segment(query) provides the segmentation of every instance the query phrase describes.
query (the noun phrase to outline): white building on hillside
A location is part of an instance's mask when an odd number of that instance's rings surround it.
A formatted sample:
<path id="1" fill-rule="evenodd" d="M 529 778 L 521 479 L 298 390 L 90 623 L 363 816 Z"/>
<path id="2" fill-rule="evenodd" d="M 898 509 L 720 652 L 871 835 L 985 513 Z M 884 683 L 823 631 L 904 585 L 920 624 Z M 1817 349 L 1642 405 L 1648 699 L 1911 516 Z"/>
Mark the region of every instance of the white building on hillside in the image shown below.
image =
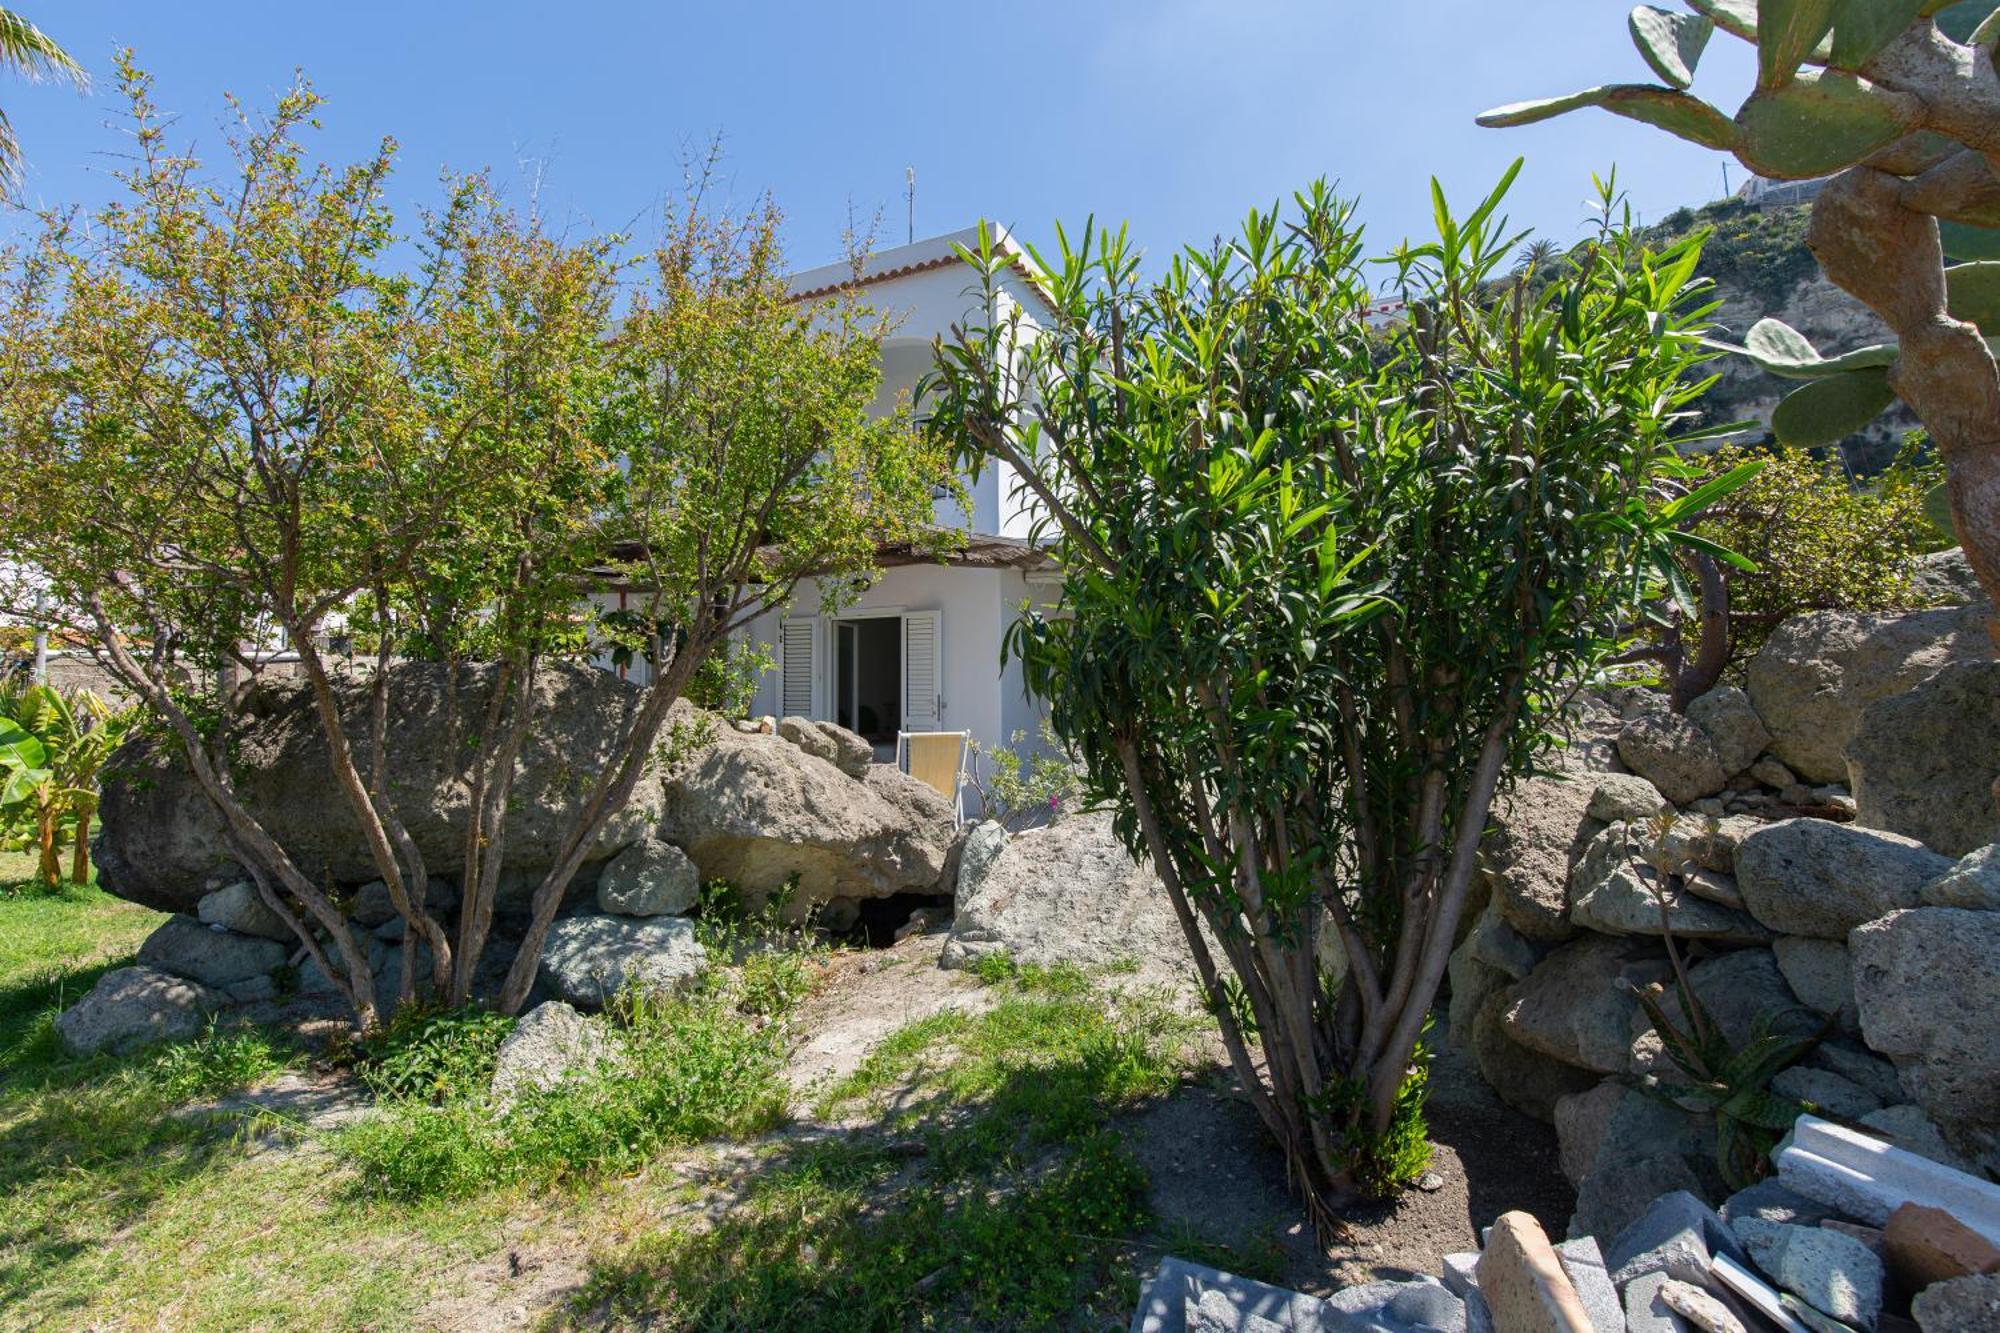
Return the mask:
<path id="1" fill-rule="evenodd" d="M 754 713 L 835 721 L 869 738 L 882 761 L 891 760 L 898 731 L 964 731 L 984 748 L 1007 744 L 1017 731 L 1036 741 L 1042 711 L 1026 690 L 1018 663 L 1001 664 L 1003 636 L 1024 605 L 1053 602 L 1059 586 L 1052 560 L 1027 539 L 1032 518 L 1021 503 L 1012 471 L 995 464 L 968 486 L 969 513 L 948 497 L 938 499 L 936 522 L 964 533 L 963 548 L 941 560 L 888 549 L 879 554 L 880 571 L 860 598 L 832 613 L 823 610 L 817 584 L 804 584 L 791 606 L 755 621 L 750 634 L 768 647 L 777 665 L 759 686 Z M 1028 326 L 1049 309 L 1026 256 L 1002 229 L 995 241 L 1016 259 L 1000 283 L 996 310 L 984 310 L 976 278 L 953 246 L 976 247 L 976 230 L 969 229 L 872 254 L 858 277 L 846 262 L 802 272 L 791 278 L 791 291 L 801 301 L 860 284 L 868 304 L 900 321 L 884 348 L 879 411 L 910 399 L 932 362 L 931 340 L 961 326 L 1001 321 L 1018 305 Z"/>

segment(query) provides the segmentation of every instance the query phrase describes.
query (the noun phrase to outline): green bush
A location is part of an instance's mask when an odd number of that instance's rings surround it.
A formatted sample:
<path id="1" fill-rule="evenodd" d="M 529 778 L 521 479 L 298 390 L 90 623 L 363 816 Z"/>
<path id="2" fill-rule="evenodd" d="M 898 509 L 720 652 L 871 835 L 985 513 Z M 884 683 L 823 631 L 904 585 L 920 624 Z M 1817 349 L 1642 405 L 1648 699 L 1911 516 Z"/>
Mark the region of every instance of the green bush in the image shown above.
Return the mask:
<path id="1" fill-rule="evenodd" d="M 1081 807 L 1083 795 L 1082 774 L 1046 718 L 1040 726 L 1042 749 L 1022 757 L 1026 733 L 1018 730 L 1011 734 L 1009 745 L 986 749 L 973 742 L 972 783 L 979 797 L 983 817 L 1000 822 L 1012 831 L 1020 831 L 1061 819 Z"/>
<path id="2" fill-rule="evenodd" d="M 1913 439 L 1889 468 L 1864 484 L 1851 481 L 1838 462 L 1786 447 L 1768 451 L 1725 447 L 1702 460 L 1706 476 L 1719 476 L 1753 457 L 1765 463 L 1755 479 L 1705 512 L 1695 528 L 1696 534 L 1749 559 L 1756 570 L 1723 567 L 1729 593 L 1731 663 L 1747 663 L 1779 622 L 1811 609 L 1883 610 L 1911 605 L 1917 557 L 1946 543 L 1925 515 L 1925 497 L 1942 479 L 1942 466 Z"/>
<path id="3" fill-rule="evenodd" d="M 1190 957 L 1244 1093 L 1279 1143 L 1321 1235 L 1338 1231 L 1337 1210 L 1402 1155 L 1397 1110 L 1476 868 L 1477 846 L 1496 793 L 1542 758 L 1555 703 L 1607 656 L 1642 577 L 1688 536 L 1680 526 L 1725 486 L 1670 500 L 1661 491 L 1680 476 L 1713 296 L 1696 275 L 1698 240 L 1651 252 L 1623 225 L 1616 186 L 1600 182 L 1601 227 L 1545 270 L 1543 286 L 1500 276 L 1522 242 L 1498 211 L 1519 163 L 1479 205 L 1456 215 L 1433 181 L 1434 233 L 1370 261 L 1353 205 L 1317 181 L 1281 210 L 1250 212 L 1235 234 L 1145 258 L 1122 227 L 1062 233 L 1043 257 L 1049 300 L 1032 333 L 1004 313 L 939 347 L 930 421 L 970 467 L 1005 464 L 1040 501 L 1039 531 L 1063 571 L 1060 606 L 1015 620 L 1006 643 L 1129 851 L 1148 856 L 1185 929 Z M 967 256 L 997 312 L 1009 260 L 987 232 Z M 1314 961 L 1332 936 L 1351 966 L 1319 980 Z M 1374 325 L 1364 313 L 1395 298 L 1405 313 Z M 1356 1155 L 1354 1132 L 1387 1145 Z"/>
<path id="4" fill-rule="evenodd" d="M 517 1019 L 477 1008 L 441 1011 L 412 1005 L 398 1011 L 390 1023 L 356 1045 L 358 1074 L 378 1098 L 445 1103 L 482 1094 L 490 1080 L 499 1046 L 512 1031 Z"/>

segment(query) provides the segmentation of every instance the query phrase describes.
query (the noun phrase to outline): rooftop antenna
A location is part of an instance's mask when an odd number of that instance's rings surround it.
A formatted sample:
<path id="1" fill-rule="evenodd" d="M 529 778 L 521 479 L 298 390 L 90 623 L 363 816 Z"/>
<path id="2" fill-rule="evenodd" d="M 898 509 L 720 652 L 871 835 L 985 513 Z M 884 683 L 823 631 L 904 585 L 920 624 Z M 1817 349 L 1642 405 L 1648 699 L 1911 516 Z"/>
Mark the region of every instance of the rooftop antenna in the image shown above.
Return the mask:
<path id="1" fill-rule="evenodd" d="M 916 177 L 914 166 L 906 167 L 907 234 L 907 242 L 914 244 L 914 220 Z"/>

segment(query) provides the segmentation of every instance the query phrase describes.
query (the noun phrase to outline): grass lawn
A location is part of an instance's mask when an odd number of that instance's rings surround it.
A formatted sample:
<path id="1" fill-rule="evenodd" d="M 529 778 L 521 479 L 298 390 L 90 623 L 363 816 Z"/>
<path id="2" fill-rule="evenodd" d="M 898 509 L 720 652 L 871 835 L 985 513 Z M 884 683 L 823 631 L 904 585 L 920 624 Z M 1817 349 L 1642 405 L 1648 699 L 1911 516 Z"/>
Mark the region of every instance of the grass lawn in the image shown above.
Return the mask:
<path id="1" fill-rule="evenodd" d="M 0 1328 L 392 1328 L 416 1326 L 424 1293 L 447 1286 L 450 1272 L 561 1210 L 561 1204 L 517 1208 L 505 1197 L 404 1206 L 367 1196 L 326 1153 L 255 1153 L 234 1133 L 171 1115 L 176 1107 L 242 1087 L 299 1060 L 284 1042 L 262 1033 L 217 1033 L 195 1043 L 122 1058 L 66 1056 L 55 1042 L 52 1017 L 111 967 L 127 962 L 163 916 L 88 887 L 49 893 L 28 884 L 30 858 L 0 858 L 0 1291 Z"/>
<path id="2" fill-rule="evenodd" d="M 819 1090 L 811 1115 L 844 1130 L 789 1129 L 744 1150 L 728 1143 L 783 1123 L 780 1065 L 813 988 L 816 964 L 802 955 L 761 955 L 722 970 L 695 996 L 625 1015 L 623 1072 L 530 1102 L 516 1120 L 496 1121 L 484 1098 L 486 1072 L 507 1020 L 445 1016 L 409 1026 L 359 1058 L 383 1112 L 357 1128 L 298 1138 L 284 1151 L 235 1122 L 176 1113 L 290 1069 L 326 1077 L 326 1053 L 303 1053 L 282 1033 L 223 1027 L 194 1042 L 123 1056 L 69 1057 L 54 1039 L 53 1016 L 131 954 L 162 917 L 88 887 L 49 894 L 21 883 L 29 862 L 0 861 L 0 1278 L 0 1328 L 491 1328 L 509 1310 L 540 1326 L 686 1328 L 1073 1328 L 1079 1319 L 1121 1319 L 1135 1294 L 1132 1238 L 1146 1232 L 1145 1178 L 1111 1126 L 1120 1108 L 1163 1093 L 1181 1076 L 1196 1024 L 1141 995 L 1108 996 L 1101 981 L 992 963 L 983 971 L 993 1002 L 978 1012 L 937 1014 L 892 1033 L 853 1073 Z"/>

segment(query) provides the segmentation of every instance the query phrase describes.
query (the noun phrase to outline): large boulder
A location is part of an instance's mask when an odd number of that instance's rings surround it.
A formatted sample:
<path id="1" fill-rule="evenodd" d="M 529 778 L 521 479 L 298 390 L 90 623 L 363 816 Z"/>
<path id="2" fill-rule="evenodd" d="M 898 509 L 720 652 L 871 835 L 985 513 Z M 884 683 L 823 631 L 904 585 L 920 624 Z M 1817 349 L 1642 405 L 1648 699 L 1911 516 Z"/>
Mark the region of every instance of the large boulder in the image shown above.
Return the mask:
<path id="1" fill-rule="evenodd" d="M 1916 604 L 1931 606 L 1982 604 L 1987 601 L 1986 594 L 1962 549 L 1954 547 L 1946 550 L 1929 553 L 1919 558 L 1912 576 L 1912 595 Z"/>
<path id="2" fill-rule="evenodd" d="M 1514 1042 L 1565 1063 L 1602 1074 L 1623 1072 L 1628 1065 L 1633 1019 L 1639 1011 L 1633 988 L 1665 978 L 1670 965 L 1650 943 L 1590 935 L 1559 948 L 1503 997 L 1502 1027 Z"/>
<path id="3" fill-rule="evenodd" d="M 277 914 L 265 904 L 254 885 L 246 880 L 237 880 L 199 898 L 196 907 L 196 915 L 202 924 L 242 934 L 289 942 L 295 938 L 293 932 Z"/>
<path id="4" fill-rule="evenodd" d="M 1594 790 L 1586 810 L 1591 818 L 1607 823 L 1650 819 L 1669 806 L 1664 797 L 1651 781 L 1636 774 L 1624 773 L 1606 773 L 1596 776 Z"/>
<path id="5" fill-rule="evenodd" d="M 1568 920 L 1568 886 L 1571 869 L 1600 825 L 1588 815 L 1596 785 L 1587 778 L 1539 777 L 1522 782 L 1494 805 L 1493 830 L 1482 845 L 1482 866 L 1502 918 L 1525 938 L 1545 943 L 1563 942 L 1577 933 Z"/>
<path id="6" fill-rule="evenodd" d="M 1710 735 L 1686 716 L 1665 712 L 1639 716 L 1627 722 L 1618 735 L 1618 754 L 1634 772 L 1650 780 L 1667 799 L 1680 806 L 1715 794 L 1725 788 L 1730 772 Z"/>
<path id="7" fill-rule="evenodd" d="M 1009 837 L 995 857 L 967 857 L 958 887 L 953 927 L 940 961 L 945 968 L 967 967 L 988 953 L 1003 951 L 1017 962 L 1045 965 L 1067 963 L 1091 968 L 1128 960 L 1158 973 L 1190 971 L 1186 939 L 1164 887 L 1149 863 L 1136 862 L 1115 834 L 1108 813 L 1082 815 Z"/>
<path id="8" fill-rule="evenodd" d="M 1840 941 L 1856 926 L 1895 909 L 1917 906 L 1923 886 L 1952 869 L 1952 861 L 1905 837 L 1807 817 L 1771 823 L 1746 837 L 1736 853 L 1736 883 L 1753 917 L 1780 933 Z"/>
<path id="9" fill-rule="evenodd" d="M 1589 1167 L 1577 1181 L 1577 1204 L 1567 1231 L 1571 1236 L 1617 1237 L 1662 1196 L 1682 1189 L 1705 1199 L 1715 1193 L 1719 1179 L 1713 1160 L 1716 1129 L 1713 1117 L 1686 1113 L 1645 1092 L 1608 1083 L 1620 1095 L 1595 1108 L 1604 1118 Z"/>
<path id="10" fill-rule="evenodd" d="M 1587 1091 L 1562 1098 L 1555 1106 L 1553 1120 L 1558 1142 L 1558 1163 L 1564 1175 L 1573 1186 L 1578 1185 L 1590 1171 L 1607 1136 L 1612 1120 L 1630 1090 L 1617 1080 L 1608 1078 Z"/>
<path id="11" fill-rule="evenodd" d="M 2000 842 L 1983 846 L 1963 856 L 1953 868 L 1942 876 L 1926 884 L 1921 891 L 1921 905 L 2000 911 Z"/>
<path id="12" fill-rule="evenodd" d="M 960 843 L 952 878 L 955 903 L 965 899 L 976 893 L 981 882 L 1008 845 L 1010 839 L 1007 829 L 998 821 L 984 820 L 968 829 Z"/>
<path id="13" fill-rule="evenodd" d="M 616 1059 L 617 1044 L 601 1025 L 603 1020 L 594 1020 L 561 1000 L 550 1000 L 536 1006 L 524 1015 L 496 1052 L 490 1089 L 496 1105 L 505 1110 L 524 1094 L 551 1089 L 564 1082 L 583 1077 L 600 1064 Z"/>
<path id="14" fill-rule="evenodd" d="M 155 930 L 142 944 L 137 955 L 140 963 L 217 989 L 268 974 L 288 960 L 288 948 L 275 940 L 241 934 L 203 924 L 192 916 L 175 915 Z"/>
<path id="15" fill-rule="evenodd" d="M 1863 712 L 1846 752 L 1859 824 L 1910 836 L 1938 851 L 1957 856 L 2000 839 L 2000 803 L 1995 800 L 1994 782 L 2000 775 L 2000 660 L 1954 662 L 1911 690 L 1876 701 Z"/>
<path id="16" fill-rule="evenodd" d="M 1470 1052 L 1483 1080 L 1509 1105 L 1544 1122 L 1552 1121 L 1557 1107 L 1567 1098 L 1597 1086 L 1600 1075 L 1519 1043 L 1508 1034 L 1504 1017 L 1512 999 L 1507 989 L 1489 994 L 1465 1022 L 1465 1031 L 1454 1039 Z M 1454 995 L 1453 1022 L 1459 1024 L 1457 999 Z"/>
<path id="17" fill-rule="evenodd" d="M 1687 707 L 1686 716 L 1709 737 L 1726 773 L 1733 774 L 1748 769 L 1770 744 L 1771 736 L 1745 692 L 1733 686 L 1720 686 L 1692 700 Z"/>
<path id="18" fill-rule="evenodd" d="M 821 734 L 833 747 L 832 762 L 850 777 L 864 778 L 875 759 L 874 747 L 866 738 L 833 722 L 821 720 L 815 724 Z"/>
<path id="19" fill-rule="evenodd" d="M 808 754 L 835 764 L 839 753 L 832 737 L 824 732 L 814 720 L 801 716 L 787 716 L 778 723 L 778 735 Z"/>
<path id="20" fill-rule="evenodd" d="M 190 912 L 234 860 L 220 820 L 171 743 L 146 733 L 122 745 L 105 768 L 96 854 L 101 882 L 110 892 L 160 910 Z M 246 707 L 235 741 L 234 775 L 239 796 L 304 871 L 315 880 L 360 885 L 379 873 L 351 809 L 336 783 L 311 692 L 303 682 L 275 682 L 261 687 Z M 609 759 L 622 724 L 641 698 L 641 690 L 604 671 L 573 664 L 549 664 L 538 672 L 533 693 L 537 719 L 522 752 L 507 809 L 504 848 L 512 881 L 529 888 L 555 860 L 575 807 Z M 444 667 L 414 662 L 392 666 L 389 693 L 393 727 L 386 757 L 387 791 L 433 873 L 454 878 L 462 869 L 469 814 L 468 729 L 483 713 L 496 675 L 493 667 L 462 668 L 456 719 L 451 719 Z M 659 820 L 659 785 L 645 781 L 591 849 L 599 861 L 636 839 Z M 364 678 L 341 676 L 335 685 L 361 772 L 373 764 L 366 724 L 368 689 Z M 448 732 L 456 728 L 457 751 L 447 757 Z"/>
<path id="21" fill-rule="evenodd" d="M 1727 881 L 1701 870 L 1665 879 L 1642 856 L 1643 832 L 1628 824 L 1610 825 L 1591 842 L 1571 878 L 1571 924 L 1604 934 L 1660 936 L 1670 930 L 1679 939 L 1738 944 L 1768 943 L 1774 933 L 1737 908 L 1711 899 Z"/>
<path id="22" fill-rule="evenodd" d="M 1892 913 L 1855 929 L 1850 936 L 1856 1000 L 1865 1041 L 1897 1064 L 1904 1087 L 1958 1148 L 1979 1158 L 1988 1171 L 2000 1166 L 2000 992 L 2000 914 L 1952 908 L 1920 908 Z"/>
<path id="23" fill-rule="evenodd" d="M 1863 711 L 1875 701 L 1908 690 L 1950 662 L 1988 658 L 1993 650 L 1984 626 L 1989 611 L 1983 606 L 1959 606 L 1900 613 L 1862 613 L 1834 610 L 1810 612 L 1781 623 L 1752 660 L 1745 675 L 1748 692 L 1758 715 L 1772 735 L 1771 750 L 1805 782 L 1841 782 L 1848 778 L 1844 753 Z"/>
<path id="24" fill-rule="evenodd" d="M 809 906 L 838 898 L 880 898 L 900 893 L 950 891 L 939 884 L 954 840 L 955 822 L 949 803 L 931 788 L 888 765 L 872 765 L 860 780 L 776 735 L 743 733 L 727 727 L 715 729 L 711 742 L 673 767 L 665 776 L 660 836 L 684 849 L 706 879 L 725 879 L 754 900 L 785 891 L 796 880 L 797 893 L 784 904 L 788 912 L 801 916 Z"/>
<path id="25" fill-rule="evenodd" d="M 586 915 L 560 919 L 551 926 L 543 950 L 540 975 L 557 997 L 576 1007 L 599 1009 L 630 985 L 662 991 L 676 990 L 705 970 L 708 960 L 689 920 L 679 917 L 630 918 L 602 915 Z"/>
<path id="26" fill-rule="evenodd" d="M 657 839 L 645 838 L 625 849 L 606 866 L 596 888 L 596 902 L 603 912 L 638 917 L 685 914 L 698 904 L 701 877 L 694 863 L 679 848 Z"/>
<path id="27" fill-rule="evenodd" d="M 1787 985 L 1802 1004 L 1820 1014 L 1839 1016 L 1842 1026 L 1851 1031 L 1857 1024 L 1850 957 L 1843 942 L 1796 936 L 1782 936 L 1773 943 L 1775 959 Z"/>
<path id="28" fill-rule="evenodd" d="M 107 972 L 88 993 L 56 1017 L 55 1026 L 60 1040 L 71 1053 L 123 1052 L 160 1041 L 191 1039 L 202 1032 L 209 1014 L 224 1002 L 221 996 L 198 983 L 146 966 L 131 966 Z"/>

